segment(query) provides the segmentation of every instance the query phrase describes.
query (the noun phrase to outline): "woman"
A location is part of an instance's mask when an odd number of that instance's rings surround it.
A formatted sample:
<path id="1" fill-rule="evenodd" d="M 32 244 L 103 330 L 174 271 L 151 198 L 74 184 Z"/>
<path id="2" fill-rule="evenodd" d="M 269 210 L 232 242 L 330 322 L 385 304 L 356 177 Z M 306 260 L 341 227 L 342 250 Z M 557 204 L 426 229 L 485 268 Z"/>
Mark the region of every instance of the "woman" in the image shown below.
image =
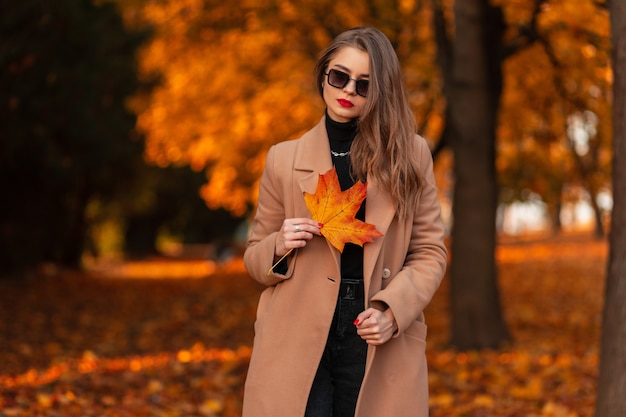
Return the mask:
<path id="1" fill-rule="evenodd" d="M 257 211 L 244 259 L 247 270 L 254 279 L 267 286 L 260 297 L 255 325 L 254 347 L 245 387 L 243 417 L 416 417 L 428 415 L 428 394 L 425 349 L 426 328 L 423 311 L 435 293 L 444 274 L 447 258 L 431 155 L 425 141 L 415 134 L 415 126 L 398 60 L 391 44 L 382 32 L 373 28 L 355 28 L 340 34 L 320 56 L 315 69 L 316 83 L 326 106 L 326 114 L 317 125 L 297 140 L 283 142 L 270 148 L 261 182 Z M 367 182 L 367 197 L 355 217 L 375 226 L 384 235 L 362 246 L 348 243 L 341 253 L 322 237 L 317 219 L 311 219 L 302 192 L 315 193 L 319 175 L 336 168 L 342 191 L 359 181 Z"/>

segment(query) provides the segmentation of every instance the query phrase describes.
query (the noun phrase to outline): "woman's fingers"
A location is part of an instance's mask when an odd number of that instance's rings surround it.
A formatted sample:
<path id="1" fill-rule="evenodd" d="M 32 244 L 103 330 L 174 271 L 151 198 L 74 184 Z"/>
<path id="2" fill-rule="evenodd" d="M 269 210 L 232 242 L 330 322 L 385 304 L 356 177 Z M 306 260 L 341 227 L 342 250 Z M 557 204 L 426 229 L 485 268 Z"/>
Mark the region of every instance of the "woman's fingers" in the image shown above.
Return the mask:
<path id="1" fill-rule="evenodd" d="M 286 219 L 283 224 L 283 229 L 286 233 L 290 231 L 295 233 L 306 232 L 316 235 L 320 235 L 320 229 L 322 225 L 316 221 L 306 218 L 293 218 L 289 219 Z"/>
<path id="2" fill-rule="evenodd" d="M 279 257 L 284 255 L 290 250 L 306 246 L 307 241 L 313 238 L 314 235 L 321 236 L 320 229 L 321 225 L 317 222 L 308 218 L 290 218 L 284 220 L 281 230 L 277 237 L 275 247 L 275 255 Z"/>
<path id="3" fill-rule="evenodd" d="M 390 340 L 397 328 L 393 314 L 390 310 L 384 312 L 373 308 L 370 308 L 359 314 L 355 322 L 359 336 L 369 344 L 376 345 L 380 345 Z"/>

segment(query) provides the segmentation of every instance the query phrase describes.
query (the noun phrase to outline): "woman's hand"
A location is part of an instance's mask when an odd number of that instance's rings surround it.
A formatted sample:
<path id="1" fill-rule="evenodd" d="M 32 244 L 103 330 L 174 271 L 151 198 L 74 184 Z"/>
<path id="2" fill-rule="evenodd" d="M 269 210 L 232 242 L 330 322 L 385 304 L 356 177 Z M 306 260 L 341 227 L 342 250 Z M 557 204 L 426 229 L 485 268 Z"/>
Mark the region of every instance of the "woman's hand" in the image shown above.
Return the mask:
<path id="1" fill-rule="evenodd" d="M 381 345 L 391 339 L 391 338 L 397 330 L 397 324 L 393 312 L 389 309 L 382 311 L 372 308 L 368 308 L 368 309 L 360 313 L 355 321 L 358 335 L 370 345 Z"/>
<path id="2" fill-rule="evenodd" d="M 321 225 L 316 221 L 306 218 L 292 218 L 290 219 L 285 219 L 276 239 L 275 248 L 275 257 L 279 258 L 296 248 L 301 248 L 306 246 L 308 240 L 312 239 L 314 235 L 321 236 L 320 229 Z"/>

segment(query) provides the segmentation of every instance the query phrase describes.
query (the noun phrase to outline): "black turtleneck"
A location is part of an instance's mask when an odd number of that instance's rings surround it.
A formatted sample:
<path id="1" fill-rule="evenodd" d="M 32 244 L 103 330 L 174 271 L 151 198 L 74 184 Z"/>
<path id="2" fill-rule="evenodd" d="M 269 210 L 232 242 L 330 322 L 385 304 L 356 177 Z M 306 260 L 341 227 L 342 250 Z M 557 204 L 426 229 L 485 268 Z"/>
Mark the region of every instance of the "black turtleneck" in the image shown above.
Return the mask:
<path id="1" fill-rule="evenodd" d="M 342 191 L 348 189 L 357 182 L 352 177 L 350 173 L 350 157 L 349 153 L 352 142 L 356 136 L 357 128 L 357 120 L 345 123 L 334 121 L 326 112 L 326 127 L 329 139 L 330 148 L 335 154 L 331 154 L 332 160 L 336 170 Z M 363 275 L 363 248 L 357 244 L 347 243 L 341 255 L 341 276 L 345 278 L 362 279 Z M 365 221 L 365 201 L 364 201 L 355 217 L 360 220 Z"/>

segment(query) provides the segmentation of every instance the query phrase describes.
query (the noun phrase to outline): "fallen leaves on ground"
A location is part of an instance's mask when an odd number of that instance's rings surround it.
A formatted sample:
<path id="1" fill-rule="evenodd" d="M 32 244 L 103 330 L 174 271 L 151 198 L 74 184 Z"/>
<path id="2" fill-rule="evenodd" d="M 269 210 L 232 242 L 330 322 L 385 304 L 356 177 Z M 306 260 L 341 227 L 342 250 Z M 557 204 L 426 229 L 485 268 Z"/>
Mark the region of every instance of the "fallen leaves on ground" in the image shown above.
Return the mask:
<path id="1" fill-rule="evenodd" d="M 0 416 L 172 416 L 239 417 L 244 378 L 249 359 L 255 309 L 260 289 L 240 268 L 207 268 L 202 261 L 184 263 L 156 260 L 144 262 L 149 276 L 141 279 L 141 262 L 108 270 L 82 274 L 50 271 L 20 282 L 0 282 Z M 578 237 L 503 241 L 497 251 L 502 298 L 506 319 L 515 341 L 500 350 L 459 352 L 447 346 L 449 316 L 446 281 L 426 312 L 429 325 L 428 348 L 431 417 L 469 416 L 589 417 L 593 415 L 606 250 L 605 242 Z M 190 278 L 184 278 L 180 268 L 188 268 Z"/>
<path id="2" fill-rule="evenodd" d="M 513 337 L 513 342 L 499 350 L 491 351 L 459 352 L 446 347 L 449 318 L 447 314 L 448 297 L 446 280 L 427 310 L 426 319 L 429 325 L 428 347 L 431 417 L 471 417 L 487 416 L 528 417 L 593 417 L 598 360 L 598 346 L 601 328 L 601 314 L 607 246 L 605 242 L 584 236 L 569 236 L 534 239 L 508 239 L 500 243 L 497 252 L 499 282 L 505 318 Z"/>

